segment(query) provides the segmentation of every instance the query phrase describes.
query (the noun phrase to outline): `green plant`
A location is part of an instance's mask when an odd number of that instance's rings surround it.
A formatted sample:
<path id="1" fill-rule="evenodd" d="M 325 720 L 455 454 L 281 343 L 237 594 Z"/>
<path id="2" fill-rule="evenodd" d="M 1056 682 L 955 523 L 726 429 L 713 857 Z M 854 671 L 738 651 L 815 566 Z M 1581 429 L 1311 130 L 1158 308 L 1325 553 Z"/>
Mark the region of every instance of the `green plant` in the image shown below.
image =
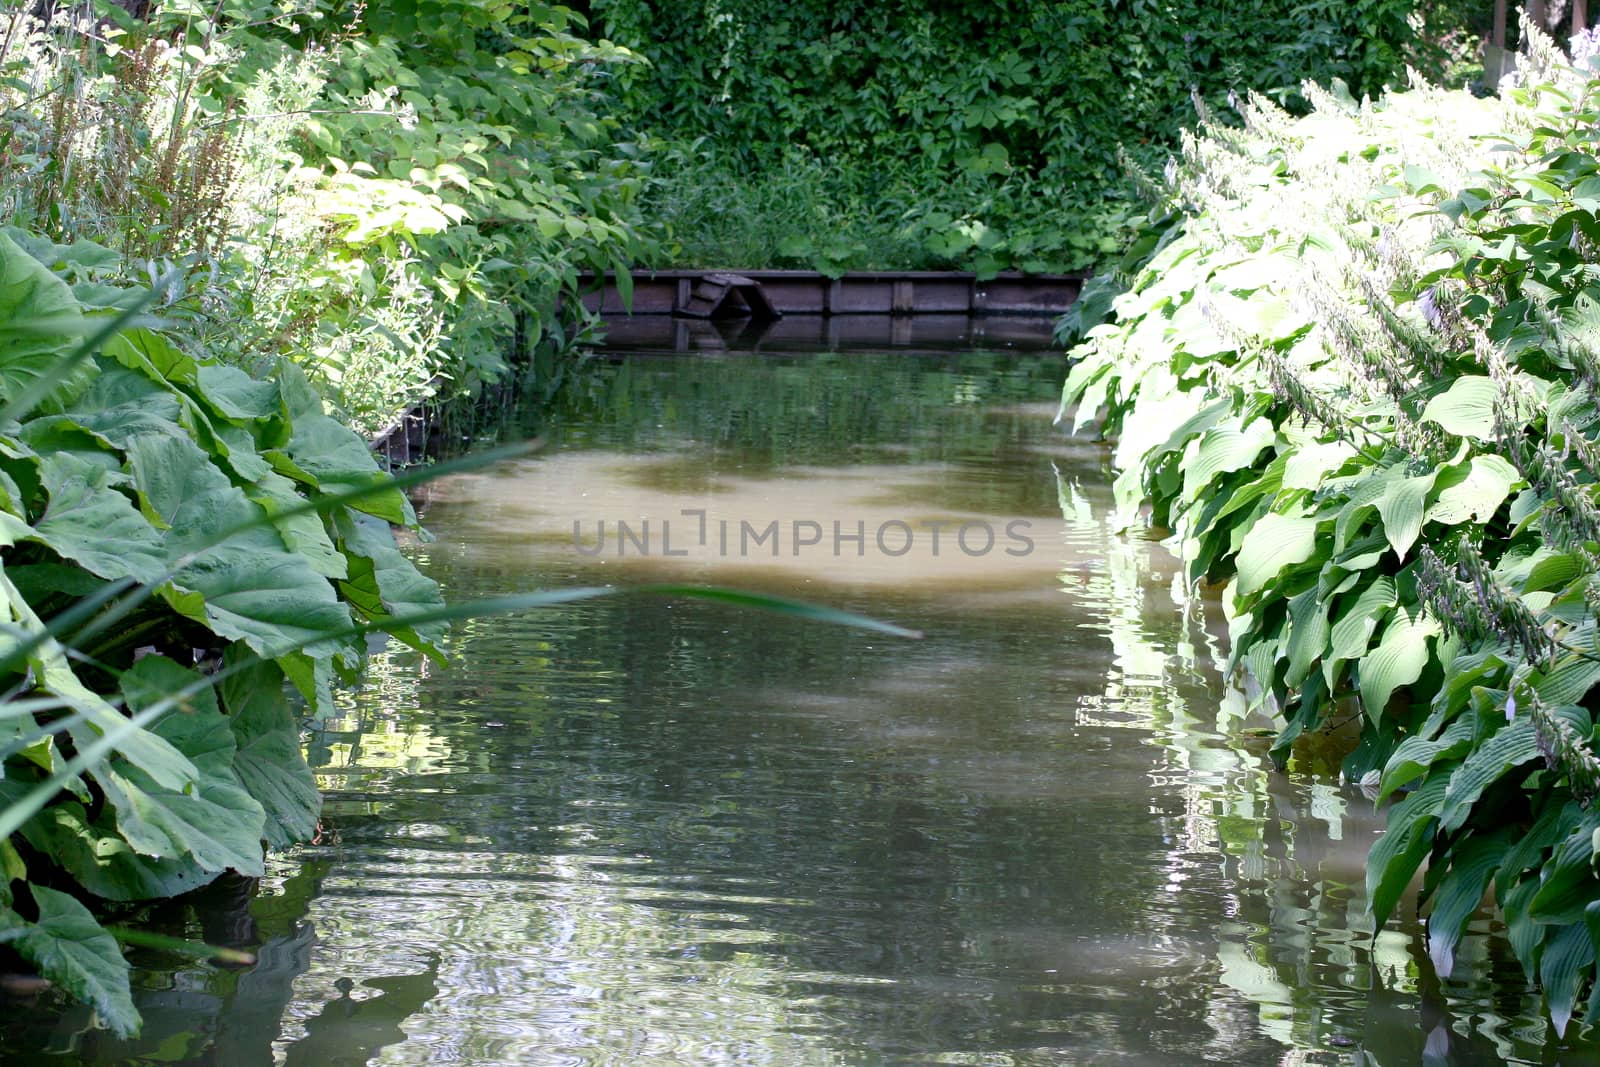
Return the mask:
<path id="1" fill-rule="evenodd" d="M 1063 393 L 1080 426 L 1104 411 L 1103 431 L 1116 437 L 1117 495 L 1127 523 L 1148 503 L 1151 523 L 1171 529 L 1190 583 L 1226 580 L 1232 665 L 1244 668 L 1262 704 L 1284 719 L 1275 754 L 1286 758 L 1299 734 L 1354 716 L 1362 729 L 1344 772 L 1384 797 L 1404 790 L 1368 863 L 1369 905 L 1386 919 L 1425 860 L 1430 951 L 1439 973 L 1449 975 L 1459 935 L 1492 884 L 1517 960 L 1543 985 L 1557 1032 L 1564 1030 L 1595 970 L 1600 887 L 1591 865 L 1600 765 L 1593 756 L 1600 521 L 1594 498 L 1600 477 L 1600 369 L 1593 334 L 1600 177 L 1594 134 L 1599 86 L 1535 36 L 1524 88 L 1500 103 L 1420 88 L 1367 108 L 1309 90 L 1319 109 L 1300 121 L 1253 100 L 1242 131 L 1214 128 L 1186 143 L 1171 197 L 1185 222 L 1114 303 L 1117 321 L 1091 329 Z"/>
<path id="2" fill-rule="evenodd" d="M 1123 243 L 1134 205 L 1123 157 L 1157 165 L 1196 110 L 1226 112 L 1230 95 L 1254 88 L 1297 108 L 1301 80 L 1344 81 L 1355 94 L 1376 94 L 1401 75 L 1415 37 L 1410 0 L 1187 3 L 1007 2 L 973 6 L 902 0 L 852 9 L 824 3 L 663 4 L 642 0 L 605 0 L 594 7 L 601 31 L 652 61 L 621 70 L 613 105 L 629 122 L 716 160 L 715 171 L 660 165 L 647 210 L 668 223 L 690 262 L 718 259 L 715 266 L 754 266 L 799 259 L 820 266 L 959 266 L 985 273 L 1011 268 L 1044 271 L 1085 268 L 1114 255 Z M 806 212 L 755 249 L 738 240 L 720 241 L 719 197 L 777 207 L 794 184 L 796 159 L 805 161 Z"/>
<path id="3" fill-rule="evenodd" d="M 31 242 L 45 263 L 0 235 L 0 517 L 6 544 L 0 586 L 5 624 L 0 656 L 7 697 L 0 720 L 3 750 L 0 933 L 47 976 L 93 1004 L 115 1030 L 136 1026 L 120 952 L 83 905 L 59 888 L 70 883 L 109 902 L 173 895 L 210 881 L 227 869 L 259 874 L 262 841 L 281 845 L 313 833 L 319 799 L 299 750 L 285 679 L 315 708 L 328 707 L 335 678 L 353 678 L 364 658 L 360 626 L 374 624 L 439 657 L 439 624 L 396 624 L 394 616 L 442 607 L 437 590 L 399 553 L 388 524 L 416 525 L 409 503 L 380 473 L 360 436 L 328 417 L 302 373 L 285 361 L 273 380 L 259 381 L 213 360 L 193 359 L 132 313 L 103 310 L 107 286 L 94 280 L 70 285 L 47 267 L 104 262 L 103 250 Z M 210 678 L 200 672 L 205 662 L 222 664 Z"/>
<path id="4" fill-rule="evenodd" d="M 303 366 L 343 418 L 372 433 L 418 400 L 473 392 L 532 351 L 567 351 L 582 333 L 570 320 L 579 267 L 622 268 L 641 251 L 634 205 L 646 166 L 597 105 L 610 68 L 637 60 L 622 49 L 583 41 L 580 20 L 561 7 L 510 8 L 471 0 L 451 5 L 446 19 L 315 0 L 284 6 L 229 1 L 205 8 L 170 0 L 136 19 L 114 4 L 87 5 L 49 26 L 19 8 L 0 19 L 0 220 L 67 244 L 86 239 L 109 247 L 129 279 L 181 266 L 183 319 L 168 317 L 202 348 L 253 372 L 287 354 Z"/>

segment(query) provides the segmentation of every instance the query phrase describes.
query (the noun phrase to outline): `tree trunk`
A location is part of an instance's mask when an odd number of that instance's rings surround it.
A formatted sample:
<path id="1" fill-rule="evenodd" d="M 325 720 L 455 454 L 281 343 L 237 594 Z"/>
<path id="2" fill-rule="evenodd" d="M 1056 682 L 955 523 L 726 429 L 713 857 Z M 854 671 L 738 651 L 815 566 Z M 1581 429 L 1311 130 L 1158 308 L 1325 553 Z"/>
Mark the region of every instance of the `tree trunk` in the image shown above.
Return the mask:
<path id="1" fill-rule="evenodd" d="M 1504 49 L 1506 45 L 1507 5 L 1507 0 L 1495 0 L 1490 42 L 1495 48 Z"/>

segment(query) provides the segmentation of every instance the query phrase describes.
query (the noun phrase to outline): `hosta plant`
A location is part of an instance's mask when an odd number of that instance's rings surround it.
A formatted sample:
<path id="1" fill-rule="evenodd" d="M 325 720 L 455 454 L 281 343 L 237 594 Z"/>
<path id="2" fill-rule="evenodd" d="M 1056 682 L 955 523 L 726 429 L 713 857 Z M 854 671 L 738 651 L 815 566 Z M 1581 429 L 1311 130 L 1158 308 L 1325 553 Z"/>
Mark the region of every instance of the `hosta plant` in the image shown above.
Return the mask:
<path id="1" fill-rule="evenodd" d="M 1600 884 L 1594 865 L 1600 766 L 1593 754 L 1600 600 L 1600 268 L 1600 83 L 1529 33 L 1536 42 L 1519 87 L 1492 101 L 1420 87 L 1371 105 L 1308 88 L 1317 110 L 1294 120 L 1259 99 L 1241 105 L 1242 128 L 1213 126 L 1189 141 L 1169 172 L 1170 203 L 1184 219 L 1076 352 L 1063 406 L 1114 439 L 1123 518 L 1169 528 L 1191 584 L 1225 581 L 1232 658 L 1262 706 L 1282 717 L 1276 756 L 1287 759 L 1299 734 L 1347 722 L 1360 728 L 1344 772 L 1392 803 L 1388 829 L 1369 856 L 1368 901 L 1380 921 L 1391 915 L 1419 871 L 1432 960 L 1448 976 L 1462 931 L 1491 890 L 1518 961 L 1543 988 L 1558 1033 L 1583 1009 L 1600 1022 Z"/>

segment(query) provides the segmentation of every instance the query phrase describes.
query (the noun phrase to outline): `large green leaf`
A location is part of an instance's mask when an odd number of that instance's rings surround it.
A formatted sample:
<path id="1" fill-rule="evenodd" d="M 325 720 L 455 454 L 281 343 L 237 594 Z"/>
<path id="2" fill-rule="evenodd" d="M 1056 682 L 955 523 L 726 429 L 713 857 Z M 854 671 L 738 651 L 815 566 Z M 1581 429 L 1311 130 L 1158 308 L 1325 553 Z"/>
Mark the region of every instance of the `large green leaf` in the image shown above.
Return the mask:
<path id="1" fill-rule="evenodd" d="M 93 1007 L 107 1026 L 120 1037 L 136 1034 L 141 1021 L 131 999 L 129 968 L 114 938 L 100 926 L 86 907 L 70 895 L 35 883 L 30 888 L 40 913 L 36 923 L 27 923 L 9 909 L 0 909 L 0 937 L 4 937 L 48 979 L 72 995 Z"/>
<path id="2" fill-rule="evenodd" d="M 1520 476 L 1508 461 L 1494 454 L 1472 457 L 1461 476 L 1441 476 L 1441 482 L 1450 477 L 1450 484 L 1440 490 L 1433 504 L 1427 508 L 1426 521 L 1449 525 L 1470 521 L 1482 524 L 1487 522 L 1503 504 L 1512 487 L 1520 481 Z"/>
<path id="3" fill-rule="evenodd" d="M 285 472 L 327 492 L 341 492 L 385 483 L 389 477 L 379 470 L 368 444 L 350 428 L 325 415 L 308 413 L 295 419 L 293 434 L 284 451 L 293 467 Z M 409 502 L 398 489 L 358 498 L 351 503 L 352 507 L 398 525 L 414 525 L 416 518 Z"/>
<path id="4" fill-rule="evenodd" d="M 1446 391 L 1432 398 L 1424 409 L 1421 421 L 1437 423 L 1451 434 L 1486 441 L 1494 439 L 1495 413 L 1498 401 L 1498 391 L 1492 380 L 1486 376 L 1464 375 L 1456 379 Z"/>
<path id="5" fill-rule="evenodd" d="M 1562 1038 L 1572 1017 L 1581 981 L 1596 957 L 1588 926 L 1581 920 L 1564 927 L 1547 937 L 1540 965 L 1540 979 L 1545 991 L 1547 1007 L 1557 1036 Z"/>
<path id="6" fill-rule="evenodd" d="M 34 537 L 65 559 L 104 579 L 129 577 L 141 582 L 155 582 L 166 570 L 160 536 L 126 496 L 106 484 L 109 476 L 105 468 L 68 453 L 43 455 L 37 471 L 49 499 L 45 512 L 34 528 Z"/>
<path id="7" fill-rule="evenodd" d="M 1536 922 L 1529 913 L 1529 905 L 1540 887 L 1536 877 L 1517 883 L 1499 897 L 1508 940 L 1530 986 L 1537 978 L 1536 965 L 1539 949 L 1548 928 Z"/>
<path id="8" fill-rule="evenodd" d="M 314 837 L 322 798 L 300 748 L 300 731 L 286 699 L 283 674 L 272 662 L 257 660 L 253 666 L 242 666 L 247 653 L 236 644 L 225 654 L 225 665 L 235 671 L 222 681 L 222 697 L 238 747 L 232 766 L 242 783 L 265 810 L 265 836 L 270 846 L 282 847 Z"/>
<path id="9" fill-rule="evenodd" d="M 1472 835 L 1464 842 L 1453 843 L 1450 854 L 1450 868 L 1433 893 L 1433 906 L 1427 922 L 1429 952 L 1440 979 L 1449 978 L 1453 970 L 1455 948 L 1470 918 L 1478 911 L 1491 878 L 1511 844 L 1512 833 L 1508 828 L 1488 836 Z"/>
<path id="10" fill-rule="evenodd" d="M 1268 419 L 1256 419 L 1242 429 L 1236 426 L 1218 426 L 1204 433 L 1186 456 L 1184 465 L 1183 500 L 1195 500 L 1217 476 L 1250 466 L 1263 449 L 1270 447 L 1277 433 Z"/>
<path id="11" fill-rule="evenodd" d="M 1426 499 L 1436 480 L 1437 472 L 1429 472 L 1420 476 L 1397 478 L 1389 482 L 1376 505 L 1387 538 L 1397 557 L 1403 560 L 1420 534 L 1424 519 Z"/>
<path id="12" fill-rule="evenodd" d="M 160 859 L 188 856 L 199 869 L 213 873 L 233 869 L 245 874 L 261 874 L 264 810 L 241 785 L 232 767 L 237 747 L 232 727 L 217 706 L 215 692 L 196 673 L 162 656 L 146 656 L 121 676 L 122 687 L 130 710 L 138 714 L 182 692 L 192 694 L 155 722 L 152 730 L 182 752 L 199 771 L 197 782 L 188 791 L 168 791 L 127 761 L 115 761 L 114 769 L 95 774 L 116 814 L 117 829 L 137 852 Z"/>
<path id="13" fill-rule="evenodd" d="M 1318 520 L 1310 516 L 1288 516 L 1273 513 L 1266 515 L 1245 535 L 1236 562 L 1238 596 L 1247 596 L 1259 590 L 1287 567 L 1306 562 L 1314 553 Z"/>
<path id="14" fill-rule="evenodd" d="M 1446 830 L 1455 830 L 1465 823 L 1473 805 L 1490 785 L 1516 768 L 1539 757 L 1541 753 L 1533 724 L 1529 719 L 1522 718 L 1502 728 L 1475 749 L 1451 775 L 1447 794 L 1440 815 L 1441 827 Z"/>
<path id="15" fill-rule="evenodd" d="M 1416 682 L 1430 659 L 1428 639 L 1439 633 L 1439 624 L 1415 606 L 1402 606 L 1390 617 L 1377 647 L 1360 660 L 1359 673 L 1362 702 L 1368 718 L 1376 724 L 1395 689 Z"/>
<path id="16" fill-rule="evenodd" d="M 344 633 L 352 620 L 327 581 L 302 556 L 288 550 L 266 518 L 266 513 L 205 459 L 204 453 L 186 439 L 147 436 L 136 439 L 129 448 L 129 461 L 146 507 L 172 528 L 167 537 L 167 554 L 174 564 L 198 552 L 193 561 L 182 567 L 162 594 L 174 608 L 228 639 L 244 641 L 269 658 L 323 635 Z M 312 655 L 328 655 L 327 647 L 313 645 Z M 228 532 L 233 535 L 214 547 L 205 547 Z"/>
<path id="17" fill-rule="evenodd" d="M 1426 856 L 1433 842 L 1437 821 L 1436 816 L 1442 805 L 1447 783 L 1443 776 L 1428 778 L 1421 786 L 1390 808 L 1386 830 L 1369 852 L 1367 867 L 1367 895 L 1370 909 L 1380 925 L 1386 922 Z"/>
<path id="18" fill-rule="evenodd" d="M 182 404 L 169 388 L 141 373 L 102 360 L 104 365 L 86 391 L 78 397 L 62 417 L 91 435 L 108 447 L 124 449 L 135 436 L 152 433 L 181 436 L 183 432 L 177 422 Z"/>
<path id="19" fill-rule="evenodd" d="M 335 517 L 342 545 L 349 558 L 350 577 L 339 586 L 348 602 L 369 620 L 385 622 L 393 617 L 434 610 L 443 604 L 437 584 L 424 576 L 398 549 L 388 525 L 379 520 L 346 512 Z M 390 632 L 413 647 L 442 658 L 439 645 L 448 629 L 442 623 L 415 629 L 401 625 Z"/>
<path id="20" fill-rule="evenodd" d="M 1305 591 L 1292 599 L 1289 606 L 1290 630 L 1287 648 L 1288 666 L 1284 681 L 1289 688 L 1297 688 L 1303 683 L 1314 664 L 1326 652 L 1332 630 L 1326 612 L 1326 608 L 1316 588 Z"/>
<path id="21" fill-rule="evenodd" d="M 202 363 L 197 366 L 197 394 L 217 415 L 241 423 L 280 416 L 282 410 L 279 389 L 274 383 L 254 379 L 236 368 L 220 364 Z"/>
<path id="22" fill-rule="evenodd" d="M 57 802 L 27 821 L 22 832 L 28 842 L 71 874 L 85 890 L 109 901 L 135 901 L 171 897 L 206 885 L 221 875 L 222 871 L 203 869 L 186 855 L 164 859 L 139 853 L 124 839 L 117 826 L 115 811 L 107 806 L 93 821 L 81 803 Z"/>
<path id="23" fill-rule="evenodd" d="M 1600 881 L 1592 870 L 1595 851 L 1594 833 L 1600 826 L 1600 818 L 1591 813 L 1558 845 L 1543 869 L 1543 880 L 1530 905 L 1530 914 L 1536 922 L 1551 925 L 1561 925 L 1583 921 L 1586 907 L 1600 897 Z"/>
<path id="24" fill-rule="evenodd" d="M 186 856 L 199 869 L 214 873 L 232 869 L 246 875 L 263 874 L 262 838 L 264 823 L 263 809 L 239 784 L 208 776 L 193 793 L 179 793 L 163 789 L 136 767 L 121 762 L 121 770 L 101 771 L 94 775 L 115 811 L 117 830 L 135 851 L 157 858 L 172 859 Z"/>
<path id="25" fill-rule="evenodd" d="M 65 350 L 91 330 L 67 284 L 16 245 L 10 238 L 0 233 L 0 400 L 11 400 L 55 369 Z"/>
<path id="26" fill-rule="evenodd" d="M 1458 759 L 1470 750 L 1473 740 L 1473 722 L 1469 716 L 1461 716 L 1452 722 L 1438 737 L 1432 738 L 1420 735 L 1409 736 L 1404 739 L 1386 763 L 1379 785 L 1379 800 L 1385 798 L 1396 789 L 1409 783 L 1440 761 Z"/>
<path id="27" fill-rule="evenodd" d="M 68 735 L 80 752 L 98 743 L 102 736 L 119 731 L 112 750 L 141 768 L 164 788 L 181 791 L 193 786 L 199 773 L 186 757 L 164 739 L 145 729 L 127 729 L 127 719 L 104 698 L 84 685 L 74 672 L 60 644 L 48 638 L 35 645 L 26 659 L 39 689 L 63 699 L 82 719 L 68 728 Z M 8 579 L 0 573 L 0 598 L 8 605 L 15 624 L 27 635 L 43 634 L 46 628 Z M 14 642 L 14 638 L 0 638 L 0 649 Z"/>
<path id="28" fill-rule="evenodd" d="M 348 576 L 348 564 L 345 557 L 333 543 L 322 516 L 315 512 L 299 510 L 306 502 L 289 479 L 269 469 L 247 491 L 248 495 L 274 517 L 273 522 L 287 548 L 303 556 L 318 573 L 328 578 L 341 579 Z"/>
<path id="29" fill-rule="evenodd" d="M 1324 659 L 1324 675 L 1330 686 L 1334 683 L 1333 674 L 1340 662 L 1358 657 L 1366 653 L 1379 620 L 1393 607 L 1396 599 L 1396 587 L 1392 578 L 1381 576 L 1369 582 L 1352 600 L 1347 596 L 1347 602 L 1333 622 L 1329 652 Z"/>

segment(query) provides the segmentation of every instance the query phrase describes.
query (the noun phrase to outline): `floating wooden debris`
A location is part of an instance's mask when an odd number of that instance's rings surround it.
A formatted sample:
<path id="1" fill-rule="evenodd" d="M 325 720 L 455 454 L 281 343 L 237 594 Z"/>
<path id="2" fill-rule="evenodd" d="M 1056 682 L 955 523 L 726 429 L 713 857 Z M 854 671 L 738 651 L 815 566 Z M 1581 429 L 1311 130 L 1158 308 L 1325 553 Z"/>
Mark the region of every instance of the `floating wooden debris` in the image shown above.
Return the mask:
<path id="1" fill-rule="evenodd" d="M 782 317 L 782 312 L 777 310 L 764 292 L 760 283 L 744 275 L 721 272 L 677 279 L 678 299 L 672 314 L 693 318 L 750 318 L 759 322 L 772 321 Z"/>

